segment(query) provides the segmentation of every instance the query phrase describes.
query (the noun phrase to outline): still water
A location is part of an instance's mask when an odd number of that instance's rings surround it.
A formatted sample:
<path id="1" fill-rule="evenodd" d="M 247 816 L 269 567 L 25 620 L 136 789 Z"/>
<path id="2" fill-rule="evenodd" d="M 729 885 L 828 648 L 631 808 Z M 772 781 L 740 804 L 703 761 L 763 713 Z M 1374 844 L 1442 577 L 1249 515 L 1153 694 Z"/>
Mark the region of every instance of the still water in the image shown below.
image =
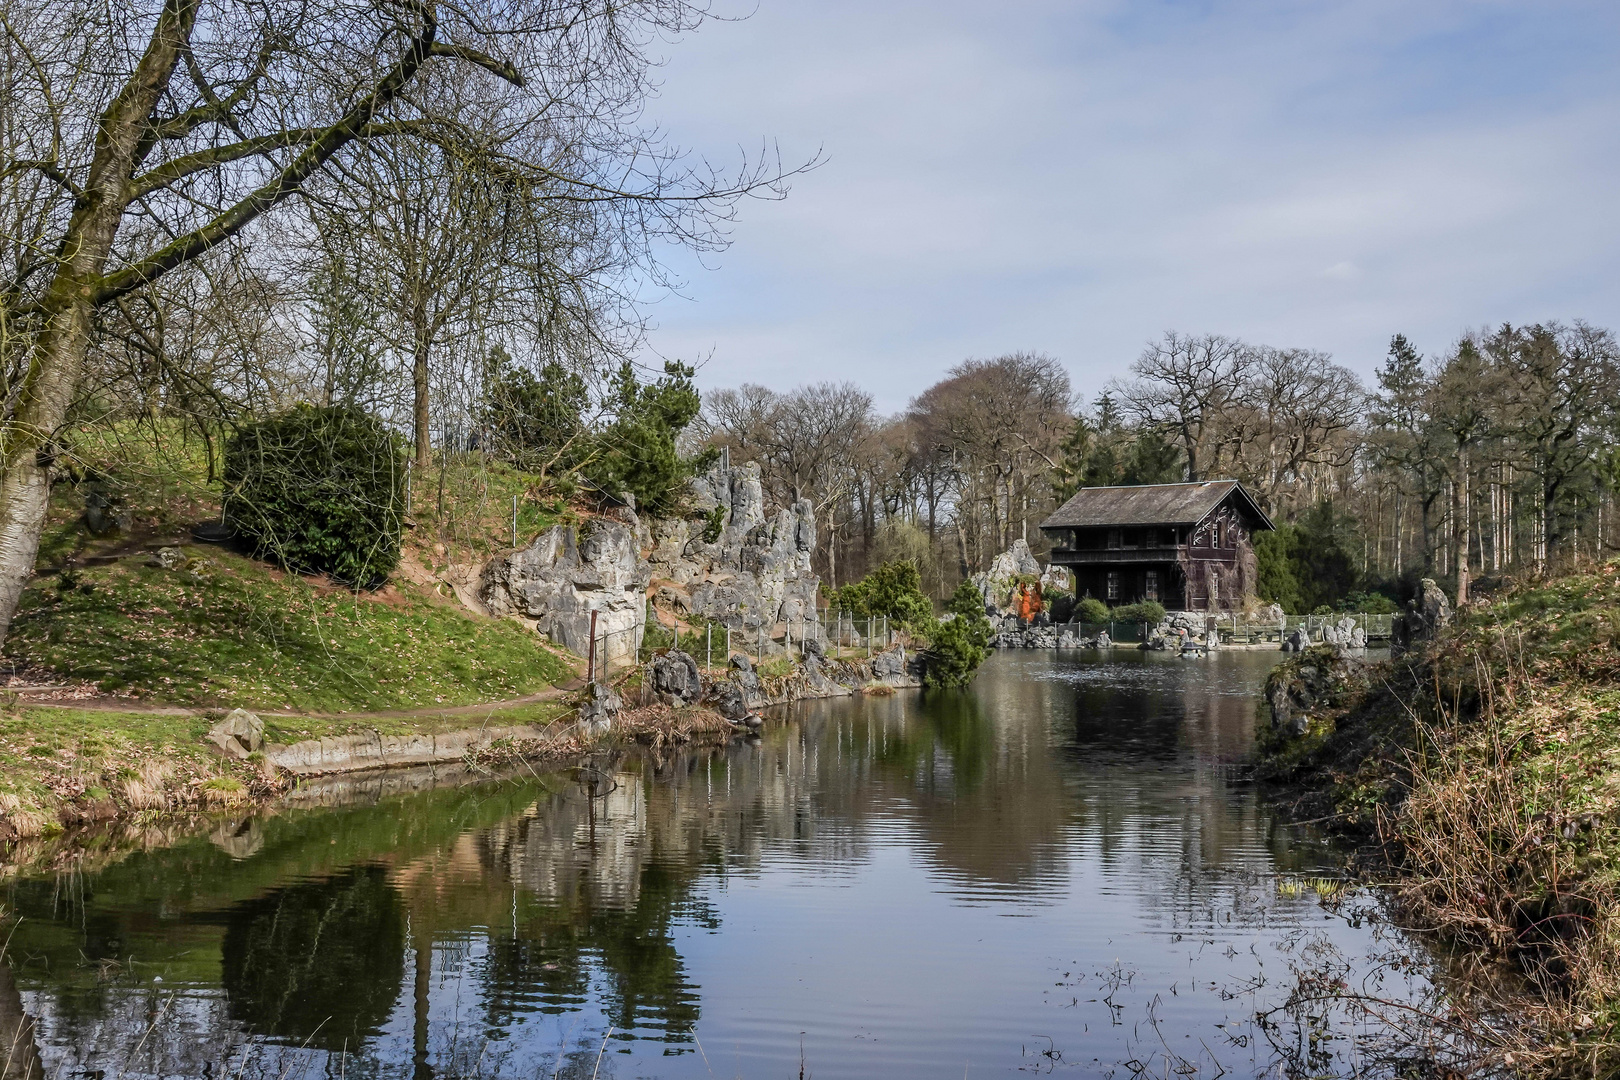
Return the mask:
<path id="1" fill-rule="evenodd" d="M 81 867 L 10 883 L 8 968 L 0 971 L 0 1027 L 21 1033 L 33 1076 L 952 1077 L 1032 1072 L 1106 1076 L 1351 1072 L 1368 1032 L 1320 1030 L 1318 1005 L 1278 1014 L 1266 1029 L 1253 1016 L 1326 979 L 1398 996 L 1425 991 L 1398 937 L 1356 900 L 1329 903 L 1294 882 L 1333 876 L 1335 855 L 1271 816 L 1245 776 L 1260 686 L 1277 653 L 1229 653 L 1194 661 L 1161 654 L 999 653 L 968 692 L 803 703 L 761 737 L 720 747 L 600 759 L 593 768 L 252 817 L 144 850 L 87 853 Z"/>

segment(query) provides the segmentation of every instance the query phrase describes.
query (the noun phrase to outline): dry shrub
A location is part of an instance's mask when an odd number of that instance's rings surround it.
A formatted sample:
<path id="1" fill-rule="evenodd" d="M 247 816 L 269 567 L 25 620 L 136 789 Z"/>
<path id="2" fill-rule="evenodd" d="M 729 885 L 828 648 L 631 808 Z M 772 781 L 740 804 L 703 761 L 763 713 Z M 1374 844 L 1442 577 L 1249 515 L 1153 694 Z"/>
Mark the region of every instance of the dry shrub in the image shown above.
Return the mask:
<path id="1" fill-rule="evenodd" d="M 167 789 L 173 770 L 169 763 L 157 760 L 149 760 L 141 763 L 134 776 L 126 778 L 119 782 L 116 789 L 125 805 L 131 810 L 160 810 L 168 808 L 170 804 Z"/>
<path id="2" fill-rule="evenodd" d="M 1488 1024 L 1498 1063 L 1526 1076 L 1610 1076 L 1620 1072 L 1620 876 L 1620 772 L 1620 742 L 1591 685 L 1560 664 L 1557 671 L 1523 660 L 1537 650 L 1498 627 L 1492 641 L 1478 633 L 1461 635 L 1429 660 L 1430 689 L 1413 708 L 1416 737 L 1409 757 L 1410 787 L 1400 808 L 1381 822 L 1381 835 L 1398 852 L 1402 873 L 1397 895 L 1412 921 L 1477 950 L 1514 960 L 1530 984 L 1510 1000 L 1497 998 L 1493 1008 L 1516 1022 Z"/>

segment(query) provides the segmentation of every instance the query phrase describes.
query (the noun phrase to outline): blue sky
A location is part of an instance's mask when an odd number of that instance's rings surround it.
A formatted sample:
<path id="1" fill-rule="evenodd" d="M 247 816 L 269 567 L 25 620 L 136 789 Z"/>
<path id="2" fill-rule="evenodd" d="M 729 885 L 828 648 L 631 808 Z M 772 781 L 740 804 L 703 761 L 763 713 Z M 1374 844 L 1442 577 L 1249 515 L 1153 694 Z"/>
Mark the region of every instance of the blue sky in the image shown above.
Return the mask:
<path id="1" fill-rule="evenodd" d="M 1058 357 L 1087 397 L 1127 369 L 1146 340 L 1166 330 L 1225 333 L 1272 345 L 1321 348 L 1368 377 L 1396 331 L 1437 353 L 1469 326 L 1577 317 L 1620 329 L 1620 32 L 1620 4 L 1547 0 L 1041 2 L 719 0 L 721 13 L 748 17 L 715 24 L 670 46 L 649 116 L 694 153 L 724 163 L 772 138 L 789 161 L 826 157 L 782 202 L 743 205 L 730 250 L 699 263 L 678 251 L 668 261 L 685 280 L 684 294 L 654 303 L 648 358 L 704 359 L 704 388 L 754 381 L 782 389 L 807 381 L 852 379 L 893 412 L 957 361 L 1028 348 Z"/>

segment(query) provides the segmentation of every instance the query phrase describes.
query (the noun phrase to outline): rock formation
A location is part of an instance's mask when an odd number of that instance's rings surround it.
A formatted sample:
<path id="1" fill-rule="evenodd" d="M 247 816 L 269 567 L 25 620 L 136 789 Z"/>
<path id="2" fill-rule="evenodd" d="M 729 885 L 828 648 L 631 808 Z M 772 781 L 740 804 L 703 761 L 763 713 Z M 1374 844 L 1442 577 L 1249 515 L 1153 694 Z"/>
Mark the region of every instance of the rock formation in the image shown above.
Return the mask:
<path id="1" fill-rule="evenodd" d="M 1452 612 L 1449 600 L 1433 579 L 1426 578 L 1422 580 L 1419 594 L 1410 601 L 1406 610 L 1393 620 L 1391 649 L 1393 655 L 1400 655 L 1432 640 L 1440 630 L 1450 622 Z"/>
<path id="2" fill-rule="evenodd" d="M 479 599 L 493 615 L 517 614 L 535 620 L 537 629 L 555 642 L 583 656 L 590 649 L 591 613 L 597 612 L 598 659 L 605 664 L 634 662 L 645 628 L 648 570 L 639 553 L 633 513 L 623 512 L 631 522 L 602 518 L 593 519 L 580 528 L 558 525 L 541 534 L 528 548 L 508 556 L 496 556 L 486 565 L 480 579 Z"/>
<path id="3" fill-rule="evenodd" d="M 810 566 L 816 539 L 816 524 L 812 506 L 807 499 L 769 515 L 766 510 L 758 463 L 731 466 L 723 463 L 692 481 L 693 507 L 703 517 L 649 522 L 642 534 L 652 577 L 662 584 L 655 597 L 681 615 L 715 621 L 739 630 L 755 631 L 785 624 L 795 634 L 820 635 L 815 619 L 815 603 L 819 580 Z M 711 515 L 718 513 L 719 528 L 711 541 L 704 536 Z"/>

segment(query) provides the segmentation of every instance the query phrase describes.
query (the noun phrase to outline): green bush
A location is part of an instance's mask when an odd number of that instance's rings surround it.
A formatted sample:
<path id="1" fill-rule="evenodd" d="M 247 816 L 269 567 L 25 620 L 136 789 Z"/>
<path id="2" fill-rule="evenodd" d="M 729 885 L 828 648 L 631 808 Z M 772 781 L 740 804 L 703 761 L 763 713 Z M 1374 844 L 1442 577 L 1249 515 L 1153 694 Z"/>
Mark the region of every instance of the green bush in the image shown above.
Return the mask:
<path id="1" fill-rule="evenodd" d="M 1352 593 L 1345 599 L 1344 610 L 1356 613 L 1381 615 L 1392 614 L 1399 610 L 1395 601 L 1383 593 L 1374 591 Z"/>
<path id="2" fill-rule="evenodd" d="M 701 454 L 690 459 L 680 456 L 676 438 L 700 411 L 702 400 L 692 381 L 695 369 L 673 361 L 665 363 L 665 377 L 649 384 L 639 382 L 633 363 L 625 361 L 614 379 L 608 399 L 616 418 L 595 438 L 592 455 L 582 469 L 587 479 L 602 493 L 614 497 L 627 492 L 635 498 L 638 509 L 654 515 L 670 512 L 685 489 L 685 481 L 712 461 L 712 455 Z"/>
<path id="3" fill-rule="evenodd" d="M 958 587 L 948 604 L 948 612 L 955 617 L 933 623 L 929 630 L 930 644 L 924 655 L 924 682 L 928 687 L 947 688 L 965 686 L 988 655 L 991 627 L 984 613 L 983 598 L 970 581 L 964 581 Z"/>
<path id="4" fill-rule="evenodd" d="M 1156 625 L 1164 620 L 1166 612 L 1162 604 L 1156 601 L 1143 601 L 1113 609 L 1110 616 L 1114 621 L 1141 623 Z"/>
<path id="5" fill-rule="evenodd" d="M 322 407 L 301 404 L 284 414 L 240 428 L 226 447 L 224 513 L 227 522 L 255 553 L 301 573 L 323 573 L 356 588 L 374 588 L 384 583 L 399 561 L 404 497 L 405 457 L 402 442 L 376 419 L 348 406 Z"/>
<path id="6" fill-rule="evenodd" d="M 832 601 L 835 610 L 847 611 L 857 618 L 886 616 L 893 624 L 910 629 L 922 629 L 933 620 L 933 606 L 922 591 L 919 569 L 909 558 L 883 564 L 860 581 L 843 586 L 833 592 Z"/>
<path id="7" fill-rule="evenodd" d="M 1109 610 L 1106 604 L 1096 598 L 1088 596 L 1078 601 L 1074 607 L 1073 618 L 1077 621 L 1088 624 L 1100 624 L 1109 621 Z"/>

